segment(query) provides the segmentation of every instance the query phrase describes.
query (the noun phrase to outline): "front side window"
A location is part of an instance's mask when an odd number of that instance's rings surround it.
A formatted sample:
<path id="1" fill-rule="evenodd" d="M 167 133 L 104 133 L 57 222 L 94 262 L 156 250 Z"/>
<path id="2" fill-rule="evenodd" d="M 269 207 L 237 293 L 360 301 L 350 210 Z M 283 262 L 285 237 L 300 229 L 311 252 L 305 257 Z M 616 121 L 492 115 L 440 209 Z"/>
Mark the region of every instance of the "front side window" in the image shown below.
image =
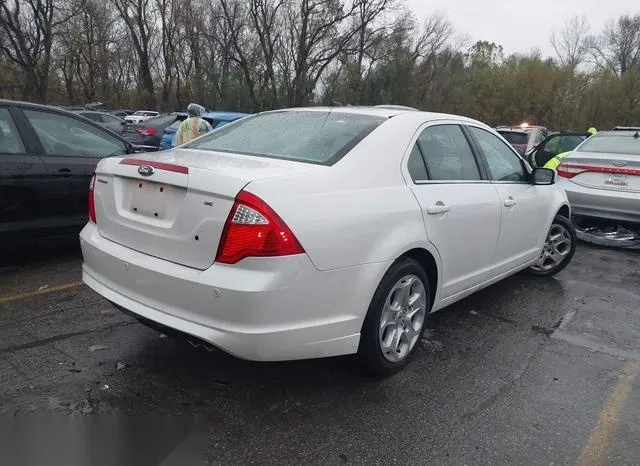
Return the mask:
<path id="1" fill-rule="evenodd" d="M 51 112 L 36 110 L 24 110 L 25 115 L 33 127 L 43 147 L 45 153 L 49 155 L 90 157 L 104 157 L 122 155 L 126 154 L 127 148 L 122 141 L 80 120 Z"/>
<path id="2" fill-rule="evenodd" d="M 439 125 L 426 128 L 418 138 L 418 145 L 424 156 L 426 162 L 430 180 L 463 181 L 481 180 L 481 177 L 475 157 L 461 128 L 457 125 Z"/>
<path id="3" fill-rule="evenodd" d="M 12 154 L 25 153 L 25 147 L 20 137 L 12 117 L 8 109 L 4 108 L 0 108 L 0 154 Z"/>
<path id="4" fill-rule="evenodd" d="M 497 181 L 528 182 L 528 177 L 521 160 L 511 148 L 495 135 L 488 131 L 475 127 L 470 126 L 469 129 L 477 141 L 484 155 L 487 162 L 492 180 Z"/>
<path id="5" fill-rule="evenodd" d="M 232 125 L 225 126 L 181 147 L 186 148 L 232 153 L 272 158 L 279 158 L 303 162 L 331 165 L 336 162 L 376 128 L 387 119 L 382 117 L 350 113 L 311 111 L 276 111 L 251 116 L 243 119 Z"/>

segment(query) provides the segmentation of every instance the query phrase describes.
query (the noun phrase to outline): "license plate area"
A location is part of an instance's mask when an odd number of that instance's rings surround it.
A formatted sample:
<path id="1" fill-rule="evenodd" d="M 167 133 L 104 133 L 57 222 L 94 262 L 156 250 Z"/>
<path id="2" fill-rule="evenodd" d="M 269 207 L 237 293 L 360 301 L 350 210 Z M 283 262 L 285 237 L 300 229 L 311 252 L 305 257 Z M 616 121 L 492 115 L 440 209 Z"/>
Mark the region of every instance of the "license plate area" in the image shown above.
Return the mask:
<path id="1" fill-rule="evenodd" d="M 606 186 L 618 188 L 627 188 L 629 185 L 629 181 L 627 175 L 616 174 L 612 174 L 605 177 L 604 183 Z"/>
<path id="2" fill-rule="evenodd" d="M 168 199 L 170 199 L 171 193 L 171 187 L 164 184 L 137 180 L 134 180 L 132 188 L 132 193 L 130 211 L 136 214 L 153 218 L 162 219 L 166 217 Z"/>

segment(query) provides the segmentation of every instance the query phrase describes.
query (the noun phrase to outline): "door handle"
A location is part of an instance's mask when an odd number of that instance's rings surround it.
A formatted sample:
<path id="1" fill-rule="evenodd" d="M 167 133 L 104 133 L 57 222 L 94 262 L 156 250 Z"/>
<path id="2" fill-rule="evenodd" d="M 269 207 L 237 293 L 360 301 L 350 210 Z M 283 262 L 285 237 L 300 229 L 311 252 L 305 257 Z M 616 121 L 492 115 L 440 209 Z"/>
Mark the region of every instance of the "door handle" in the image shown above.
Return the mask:
<path id="1" fill-rule="evenodd" d="M 71 177 L 72 175 L 72 173 L 70 169 L 66 168 L 63 168 L 58 170 L 58 174 L 62 176 L 63 177 Z"/>
<path id="2" fill-rule="evenodd" d="M 512 197 L 510 196 L 504 200 L 504 206 L 509 207 L 515 206 L 517 203 L 517 201 Z"/>
<path id="3" fill-rule="evenodd" d="M 439 201 L 436 204 L 427 208 L 427 213 L 431 215 L 434 215 L 444 213 L 449 211 L 450 207 L 446 205 L 443 202 Z"/>

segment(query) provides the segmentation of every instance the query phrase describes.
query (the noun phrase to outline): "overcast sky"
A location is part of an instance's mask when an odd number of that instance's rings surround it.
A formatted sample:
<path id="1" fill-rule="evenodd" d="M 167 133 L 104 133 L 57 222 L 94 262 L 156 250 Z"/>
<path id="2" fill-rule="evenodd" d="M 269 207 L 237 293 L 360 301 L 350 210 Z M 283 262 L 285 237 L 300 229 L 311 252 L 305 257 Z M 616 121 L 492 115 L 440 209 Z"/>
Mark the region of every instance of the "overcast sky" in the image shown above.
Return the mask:
<path id="1" fill-rule="evenodd" d="M 455 27 L 457 32 L 471 35 L 473 41 L 485 40 L 502 45 L 506 54 L 528 51 L 536 47 L 546 55 L 553 55 L 553 50 L 548 39 L 554 28 L 558 29 L 562 27 L 566 19 L 579 14 L 585 14 L 594 32 L 600 31 L 606 22 L 623 14 L 633 14 L 640 13 L 640 0 L 531 0 L 519 2 L 511 0 L 406 0 L 420 21 L 425 17 L 439 10 L 446 14 Z"/>

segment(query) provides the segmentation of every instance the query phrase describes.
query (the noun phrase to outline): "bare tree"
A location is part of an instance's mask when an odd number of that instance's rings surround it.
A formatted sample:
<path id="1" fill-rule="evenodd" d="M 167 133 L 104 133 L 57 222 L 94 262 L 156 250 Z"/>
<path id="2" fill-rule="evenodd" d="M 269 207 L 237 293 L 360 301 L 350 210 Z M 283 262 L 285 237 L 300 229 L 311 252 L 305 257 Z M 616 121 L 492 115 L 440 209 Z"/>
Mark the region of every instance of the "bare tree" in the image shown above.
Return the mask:
<path id="1" fill-rule="evenodd" d="M 357 3 L 348 3 L 341 0 L 299 0 L 288 3 L 285 13 L 285 20 L 289 26 L 279 58 L 287 91 L 288 104 L 294 106 L 303 105 L 313 93 L 320 78 L 329 65 L 343 52 L 357 31 L 352 28 L 344 28 L 347 21 L 357 10 Z"/>
<path id="2" fill-rule="evenodd" d="M 563 27 L 559 30 L 553 30 L 550 40 L 560 64 L 564 67 L 568 69 L 573 73 L 585 60 L 592 46 L 592 39 L 590 33 L 590 27 L 585 15 L 580 16 L 575 16 L 565 21 Z"/>
<path id="3" fill-rule="evenodd" d="M 140 87 L 144 92 L 143 98 L 146 102 L 148 108 L 153 109 L 156 107 L 156 101 L 154 83 L 152 72 L 152 41 L 155 35 L 155 24 L 156 16 L 153 6 L 149 0 L 110 0 L 114 6 L 125 24 L 138 61 L 137 72 Z"/>
<path id="4" fill-rule="evenodd" d="M 602 34 L 594 44 L 593 51 L 594 59 L 601 69 L 606 69 L 615 73 L 620 76 L 632 69 L 638 69 L 640 66 L 640 15 L 631 16 L 626 15 L 621 17 L 615 22 L 610 22 L 606 25 Z"/>
<path id="5" fill-rule="evenodd" d="M 0 48 L 8 58 L 18 66 L 24 73 L 23 99 L 35 99 L 46 103 L 51 65 L 54 36 L 58 27 L 79 12 L 83 5 L 81 1 L 47 0 L 2 0 L 0 4 L 0 27 L 4 32 L 5 39 L 0 44 Z"/>
<path id="6" fill-rule="evenodd" d="M 265 73 L 262 82 L 262 86 L 269 89 L 271 96 L 271 104 L 276 105 L 278 101 L 278 84 L 275 65 L 276 56 L 276 52 L 281 43 L 282 32 L 285 26 L 279 20 L 279 13 L 285 1 L 286 0 L 249 0 L 249 11 L 253 27 L 257 35 L 262 53 L 262 57 L 265 68 Z"/>

